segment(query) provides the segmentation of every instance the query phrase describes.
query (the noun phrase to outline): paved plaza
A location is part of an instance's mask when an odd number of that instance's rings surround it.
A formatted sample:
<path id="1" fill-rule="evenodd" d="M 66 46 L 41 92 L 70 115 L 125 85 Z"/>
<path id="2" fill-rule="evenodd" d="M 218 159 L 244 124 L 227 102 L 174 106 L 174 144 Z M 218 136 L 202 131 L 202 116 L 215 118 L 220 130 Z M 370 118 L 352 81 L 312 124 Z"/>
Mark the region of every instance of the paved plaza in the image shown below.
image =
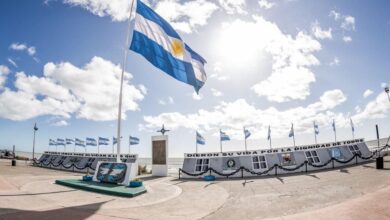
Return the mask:
<path id="1" fill-rule="evenodd" d="M 55 179 L 74 179 L 81 178 L 82 174 L 32 167 L 19 160 L 16 167 L 12 167 L 10 160 L 0 160 L 0 219 L 57 219 L 197 219 L 390 219 L 390 158 L 386 157 L 384 170 L 377 170 L 374 163 L 320 172 L 287 176 L 238 179 L 221 179 L 214 182 L 208 182 L 170 177 L 159 178 L 143 177 L 148 192 L 134 198 L 123 198 L 82 191 L 54 184 Z"/>

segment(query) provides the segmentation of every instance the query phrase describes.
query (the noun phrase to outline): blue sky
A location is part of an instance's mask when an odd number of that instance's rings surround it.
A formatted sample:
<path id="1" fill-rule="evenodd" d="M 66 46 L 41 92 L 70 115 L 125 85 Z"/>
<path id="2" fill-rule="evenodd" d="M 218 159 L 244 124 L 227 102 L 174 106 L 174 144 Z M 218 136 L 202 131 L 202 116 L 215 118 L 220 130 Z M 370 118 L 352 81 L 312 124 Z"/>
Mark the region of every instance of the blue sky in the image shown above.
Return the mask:
<path id="1" fill-rule="evenodd" d="M 224 144 L 224 150 L 243 150 L 242 126 L 247 126 L 252 135 L 248 142 L 248 149 L 268 148 L 267 129 L 271 125 L 273 143 L 274 147 L 292 145 L 288 132 L 293 121 L 297 144 L 308 144 L 314 141 L 312 123 L 315 119 L 320 128 L 319 142 L 333 141 L 331 121 L 336 120 L 338 139 L 351 139 L 350 117 L 354 122 L 357 136 L 372 140 L 375 136 L 374 124 L 379 124 L 382 136 L 390 135 L 389 102 L 382 88 L 390 82 L 389 69 L 390 39 L 390 1 L 332 1 L 242 0 L 232 1 L 212 0 L 186 1 L 172 0 L 144 1 L 170 22 L 188 44 L 207 60 L 206 69 L 208 79 L 199 96 L 195 96 L 192 87 L 174 80 L 150 64 L 141 56 L 129 50 L 126 72 L 125 119 L 123 123 L 123 148 L 127 150 L 127 137 L 131 134 L 141 138 L 141 144 L 131 150 L 143 157 L 150 157 L 150 138 L 163 122 L 170 130 L 170 156 L 178 157 L 195 149 L 195 130 L 199 130 L 206 139 L 206 145 L 200 147 L 200 151 L 219 151 L 218 132 L 220 128 L 230 134 L 233 140 Z M 0 146 L 8 148 L 15 144 L 18 150 L 31 151 L 33 123 L 37 122 L 39 129 L 37 136 L 37 151 L 47 150 L 48 138 L 59 138 L 112 137 L 116 132 L 116 112 L 120 65 L 123 59 L 123 52 L 127 25 L 126 21 L 130 1 L 71 0 L 61 1 L 14 1 L 0 1 Z M 101 147 L 102 152 L 110 152 L 112 147 Z"/>

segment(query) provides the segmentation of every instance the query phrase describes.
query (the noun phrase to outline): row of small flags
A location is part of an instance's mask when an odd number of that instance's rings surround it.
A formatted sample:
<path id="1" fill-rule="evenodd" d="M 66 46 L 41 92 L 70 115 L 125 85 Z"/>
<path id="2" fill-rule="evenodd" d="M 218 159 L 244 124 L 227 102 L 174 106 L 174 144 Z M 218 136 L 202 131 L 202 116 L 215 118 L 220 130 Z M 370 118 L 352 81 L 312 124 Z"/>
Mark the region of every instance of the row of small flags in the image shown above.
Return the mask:
<path id="1" fill-rule="evenodd" d="M 87 137 L 85 140 L 79 139 L 78 138 L 72 139 L 67 138 L 65 139 L 59 138 L 55 139 L 57 140 L 49 139 L 49 146 L 64 146 L 70 144 L 74 144 L 74 145 L 83 147 L 90 146 L 96 146 L 109 145 L 110 139 L 108 138 L 99 137 L 97 140 L 95 138 L 91 138 Z M 140 142 L 139 138 L 130 136 L 129 139 L 129 145 L 136 145 Z M 112 140 L 114 146 L 117 142 L 117 138 L 113 137 Z"/>
<path id="2" fill-rule="evenodd" d="M 197 130 L 196 133 L 196 144 L 205 145 L 205 139 Z M 226 133 L 221 130 L 220 131 L 220 142 L 226 141 L 230 141 L 230 137 Z M 295 144 L 295 138 L 294 125 L 292 122 L 291 127 L 291 128 L 287 137 L 294 138 L 294 146 Z M 316 136 L 320 133 L 318 123 L 317 125 L 315 121 L 313 122 L 314 132 L 315 136 Z M 245 140 L 249 138 L 251 135 L 250 131 L 244 127 L 243 131 Z M 335 141 L 337 140 L 336 137 L 336 127 L 335 120 L 332 121 L 332 126 L 335 136 Z M 353 121 L 350 118 L 350 124 L 352 131 L 353 139 L 355 130 Z M 268 133 L 267 140 L 271 141 L 271 128 L 269 125 L 268 129 Z"/>

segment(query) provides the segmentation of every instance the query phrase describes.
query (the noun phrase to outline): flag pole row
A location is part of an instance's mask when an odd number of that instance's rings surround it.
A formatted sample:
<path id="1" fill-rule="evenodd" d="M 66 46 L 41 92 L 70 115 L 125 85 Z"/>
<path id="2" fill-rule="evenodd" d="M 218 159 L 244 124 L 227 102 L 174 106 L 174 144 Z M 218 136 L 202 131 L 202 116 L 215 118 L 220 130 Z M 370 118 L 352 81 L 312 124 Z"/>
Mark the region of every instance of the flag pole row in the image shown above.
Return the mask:
<path id="1" fill-rule="evenodd" d="M 224 132 L 220 129 L 219 131 L 220 137 L 219 142 L 220 140 L 220 152 L 223 152 L 223 144 L 221 144 L 225 141 L 229 141 L 231 140 L 229 135 Z M 196 153 L 198 153 L 198 144 L 201 145 L 205 145 L 206 142 L 204 137 L 197 131 L 196 132 Z M 245 127 L 243 127 L 244 141 L 245 151 L 247 151 L 247 139 L 251 136 L 251 132 Z M 296 146 L 295 137 L 294 125 L 295 124 L 291 123 L 291 127 L 288 136 L 290 138 L 292 138 L 294 148 Z M 316 125 L 316 121 L 313 121 L 314 136 L 315 144 L 317 144 L 317 136 L 319 133 L 319 127 L 317 123 Z M 269 142 L 269 146 L 271 150 L 272 148 L 271 133 L 271 125 L 268 126 L 268 132 L 267 139 Z M 334 118 L 332 121 L 332 127 L 334 135 L 334 141 L 337 142 L 336 125 Z M 353 121 L 350 118 L 350 124 L 352 132 L 352 138 L 355 139 L 355 130 Z"/>

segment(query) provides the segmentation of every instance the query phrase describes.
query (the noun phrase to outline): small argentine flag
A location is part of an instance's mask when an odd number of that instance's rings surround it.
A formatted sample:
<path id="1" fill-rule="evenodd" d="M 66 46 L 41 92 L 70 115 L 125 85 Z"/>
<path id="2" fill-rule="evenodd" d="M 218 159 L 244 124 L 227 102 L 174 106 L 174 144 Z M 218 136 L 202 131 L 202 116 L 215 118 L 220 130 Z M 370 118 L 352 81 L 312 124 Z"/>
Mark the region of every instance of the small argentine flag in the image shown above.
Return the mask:
<path id="1" fill-rule="evenodd" d="M 72 139 L 66 138 L 66 144 L 73 144 L 74 142 L 74 140 Z"/>
<path id="2" fill-rule="evenodd" d="M 88 138 L 87 136 L 86 141 L 86 145 L 91 146 L 97 146 L 97 143 L 95 139 L 93 138 Z"/>
<path id="3" fill-rule="evenodd" d="M 186 44 L 184 42 L 176 31 L 159 15 L 139 0 L 137 0 L 137 4 L 134 30 L 131 44 L 129 49 L 140 54 L 151 63 L 158 68 L 179 81 L 192 85 L 197 93 L 204 84 L 207 78 L 204 68 L 206 61 Z"/>
<path id="4" fill-rule="evenodd" d="M 292 123 L 291 128 L 289 133 L 289 137 L 294 137 L 294 128 Z"/>
<path id="5" fill-rule="evenodd" d="M 77 138 L 75 140 L 75 144 L 76 146 L 80 146 L 85 147 L 85 141 L 81 140 Z"/>
<path id="6" fill-rule="evenodd" d="M 230 137 L 224 132 L 223 133 L 220 129 L 220 141 L 230 141 Z"/>
<path id="7" fill-rule="evenodd" d="M 113 141 L 112 139 L 113 145 L 117 144 L 117 138 L 113 137 Z"/>
<path id="8" fill-rule="evenodd" d="M 335 119 L 334 121 L 334 118 L 332 124 L 333 129 L 334 133 L 336 130 Z"/>
<path id="9" fill-rule="evenodd" d="M 61 145 L 65 146 L 65 140 L 63 139 L 57 138 L 57 142 L 56 140 L 57 145 Z"/>
<path id="10" fill-rule="evenodd" d="M 271 138 L 271 129 L 269 124 L 268 131 L 268 135 L 267 139 L 270 140 Z"/>
<path id="11" fill-rule="evenodd" d="M 129 139 L 129 144 L 131 145 L 135 145 L 139 144 L 140 141 L 139 138 L 130 136 Z"/>
<path id="12" fill-rule="evenodd" d="M 98 144 L 101 145 L 108 145 L 109 143 L 108 144 L 109 140 L 110 139 L 106 138 L 99 137 L 98 140 Z"/>
<path id="13" fill-rule="evenodd" d="M 55 140 L 49 139 L 49 146 L 56 146 L 57 144 Z"/>
<path id="14" fill-rule="evenodd" d="M 196 143 L 198 144 L 205 145 L 205 140 L 203 136 L 197 132 L 196 133 Z"/>
<path id="15" fill-rule="evenodd" d="M 250 131 L 245 128 L 244 129 L 244 133 L 245 139 L 249 138 L 251 135 L 251 133 L 249 132 Z"/>
<path id="16" fill-rule="evenodd" d="M 319 133 L 319 128 L 317 124 L 314 122 L 316 121 L 313 122 L 315 134 L 318 135 Z"/>
<path id="17" fill-rule="evenodd" d="M 352 119 L 350 119 L 350 123 L 352 131 L 353 133 L 355 130 L 354 125 Z"/>

